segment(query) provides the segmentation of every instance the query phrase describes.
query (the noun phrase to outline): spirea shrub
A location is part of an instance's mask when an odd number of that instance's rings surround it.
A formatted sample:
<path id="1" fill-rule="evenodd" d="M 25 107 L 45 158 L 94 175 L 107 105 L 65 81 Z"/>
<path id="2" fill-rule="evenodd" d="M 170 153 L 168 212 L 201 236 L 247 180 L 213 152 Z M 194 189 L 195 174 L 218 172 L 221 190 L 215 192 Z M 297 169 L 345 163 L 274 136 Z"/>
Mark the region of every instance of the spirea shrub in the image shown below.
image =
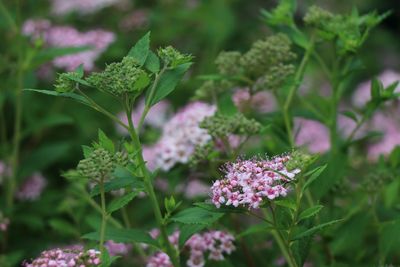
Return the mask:
<path id="1" fill-rule="evenodd" d="M 264 266 L 395 266 L 400 264 L 400 216 L 399 212 L 400 168 L 399 72 L 388 67 L 375 78 L 362 67 L 370 36 L 389 13 L 374 12 L 362 14 L 356 9 L 338 14 L 317 6 L 308 7 L 293 0 L 280 0 L 275 8 L 261 11 L 262 23 L 269 31 L 255 32 L 249 38 L 227 45 L 219 52 L 218 27 L 204 27 L 214 41 L 192 55 L 187 36 L 179 36 L 174 47 L 164 43 L 163 38 L 172 39 L 170 26 L 158 24 L 179 10 L 179 17 L 186 17 L 187 10 L 207 17 L 207 23 L 218 13 L 218 22 L 228 23 L 230 14 L 220 1 L 168 1 L 159 2 L 158 18 L 146 5 L 134 6 L 128 1 L 52 0 L 49 9 L 60 25 L 48 20 L 21 17 L 21 10 L 11 11 L 0 1 L 1 26 L 10 27 L 10 55 L 0 56 L 0 76 L 13 80 L 5 86 L 16 89 L 0 95 L 0 110 L 8 111 L 0 116 L 0 126 L 14 125 L 0 130 L 0 266 L 48 267 L 139 266 L 155 267 Z M 128 51 L 126 42 L 134 39 L 132 28 L 153 27 L 155 31 L 144 33 Z M 194 42 L 202 23 L 193 23 L 190 37 Z M 86 21 L 96 24 L 90 30 L 72 25 Z M 119 30 L 99 30 L 98 25 L 105 29 L 117 25 Z M 52 89 L 32 89 L 38 86 L 51 85 Z M 58 74 L 53 80 L 46 70 Z"/>

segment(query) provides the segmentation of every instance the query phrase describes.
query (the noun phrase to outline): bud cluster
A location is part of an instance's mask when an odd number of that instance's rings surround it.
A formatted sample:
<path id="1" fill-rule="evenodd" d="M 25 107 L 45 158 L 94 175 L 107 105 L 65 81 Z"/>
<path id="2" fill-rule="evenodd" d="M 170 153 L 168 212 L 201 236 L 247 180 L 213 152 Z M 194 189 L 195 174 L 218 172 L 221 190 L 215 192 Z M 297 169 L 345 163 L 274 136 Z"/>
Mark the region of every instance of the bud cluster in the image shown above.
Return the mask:
<path id="1" fill-rule="evenodd" d="M 117 152 L 113 154 L 105 149 L 103 148 L 97 148 L 91 152 L 89 156 L 79 162 L 77 169 L 81 175 L 90 179 L 95 180 L 106 177 L 114 170 L 117 165 L 126 166 L 128 163 L 128 158 L 126 154 L 122 152 Z"/>
<path id="2" fill-rule="evenodd" d="M 165 65 L 170 66 L 174 68 L 182 64 L 189 63 L 193 58 L 194 57 L 188 54 L 183 54 L 171 46 L 168 46 L 164 48 L 161 48 L 157 51 L 159 56 L 164 63 Z"/>
<path id="3" fill-rule="evenodd" d="M 120 97 L 124 95 L 128 95 L 132 97 L 137 97 L 142 91 L 150 82 L 148 74 L 142 69 L 134 58 L 129 56 L 123 58 L 121 62 L 109 64 L 103 72 L 94 73 L 86 79 L 95 87 L 102 91 L 110 93 L 118 97 Z"/>

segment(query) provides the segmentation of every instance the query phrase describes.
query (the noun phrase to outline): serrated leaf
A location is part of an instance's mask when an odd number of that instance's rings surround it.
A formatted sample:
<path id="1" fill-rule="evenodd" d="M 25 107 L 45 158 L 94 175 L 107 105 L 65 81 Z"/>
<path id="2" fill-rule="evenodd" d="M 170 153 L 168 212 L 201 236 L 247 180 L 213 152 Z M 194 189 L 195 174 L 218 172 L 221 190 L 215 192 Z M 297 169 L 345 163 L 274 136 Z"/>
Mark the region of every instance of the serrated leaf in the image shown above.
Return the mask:
<path id="1" fill-rule="evenodd" d="M 302 188 L 302 192 L 304 192 L 311 184 L 312 183 L 320 176 L 325 169 L 326 169 L 327 165 L 323 165 L 318 167 L 313 170 L 312 170 L 304 175 L 305 177 L 310 176 L 306 181 Z"/>
<path id="2" fill-rule="evenodd" d="M 143 66 L 145 63 L 149 53 L 150 41 L 150 32 L 147 32 L 131 49 L 128 54 L 129 57 L 134 57 L 132 58 L 136 59 L 140 66 Z"/>
<path id="3" fill-rule="evenodd" d="M 299 221 L 300 221 L 307 218 L 311 217 L 317 214 L 323 207 L 322 205 L 318 205 L 311 207 L 307 209 L 300 213 L 298 220 Z"/>
<path id="4" fill-rule="evenodd" d="M 194 234 L 199 232 L 204 229 L 207 225 L 203 224 L 185 224 L 187 225 L 182 225 L 184 226 L 180 228 L 179 243 L 179 247 L 183 247 L 188 239 Z"/>
<path id="5" fill-rule="evenodd" d="M 177 222 L 185 224 L 198 224 L 209 225 L 215 222 L 221 218 L 222 218 L 224 214 L 222 213 L 211 212 L 201 208 L 197 207 L 192 207 L 194 208 L 189 208 L 182 211 L 170 218 L 171 221 Z"/>
<path id="6" fill-rule="evenodd" d="M 159 247 L 159 243 L 155 240 L 145 231 L 137 229 L 117 229 L 108 227 L 105 232 L 105 240 L 112 240 L 116 242 L 127 243 L 143 243 L 148 244 L 157 248 Z M 94 232 L 83 235 L 82 238 L 90 240 L 99 241 L 100 239 L 100 232 Z"/>
<path id="7" fill-rule="evenodd" d="M 290 199 L 282 199 L 280 200 L 275 200 L 274 203 L 279 206 L 282 206 L 288 208 L 292 210 L 296 210 L 296 204 L 294 200 Z"/>
<path id="8" fill-rule="evenodd" d="M 157 73 L 160 69 L 160 61 L 156 54 L 150 50 L 146 59 L 145 64 L 145 68 L 151 72 L 153 73 Z"/>
<path id="9" fill-rule="evenodd" d="M 90 103 L 83 97 L 77 94 L 73 93 L 60 93 L 55 91 L 49 90 L 31 89 L 24 89 L 24 91 L 28 91 L 40 93 L 47 95 L 61 97 L 69 98 L 74 100 L 80 103 L 90 106 Z"/>
<path id="10" fill-rule="evenodd" d="M 294 240 L 296 240 L 312 235 L 317 232 L 327 227 L 337 223 L 341 221 L 343 221 L 343 219 L 338 219 L 340 220 L 335 220 L 325 223 L 318 225 L 307 230 L 298 234 L 292 238 L 292 242 Z"/>
<path id="11" fill-rule="evenodd" d="M 120 209 L 129 203 L 134 198 L 138 195 L 138 192 L 136 190 L 135 192 L 131 192 L 121 197 L 119 197 L 111 201 L 107 208 L 107 212 L 110 214 L 115 211 L 119 210 Z"/>
<path id="12" fill-rule="evenodd" d="M 112 175 L 114 178 L 104 184 L 105 193 L 106 192 L 117 190 L 123 188 L 130 187 L 135 189 L 139 191 L 144 189 L 144 185 L 142 180 L 138 177 L 133 176 L 129 171 L 124 168 L 119 166 L 116 169 Z M 90 191 L 91 196 L 95 196 L 99 194 L 100 193 L 98 184 L 92 189 L 91 193 Z"/>
<path id="13" fill-rule="evenodd" d="M 99 128 L 98 133 L 99 145 L 106 150 L 111 153 L 114 154 L 115 150 L 114 144 L 112 140 L 108 138 L 106 134 L 100 129 Z"/>
<path id="14" fill-rule="evenodd" d="M 157 85 L 155 89 L 154 97 L 152 99 L 148 99 L 149 95 L 146 96 L 146 102 L 151 106 L 155 105 L 157 103 L 163 99 L 171 93 L 176 87 L 183 77 L 187 70 L 188 70 L 192 63 L 187 63 L 180 65 L 175 68 L 174 69 L 165 71 L 161 76 Z"/>

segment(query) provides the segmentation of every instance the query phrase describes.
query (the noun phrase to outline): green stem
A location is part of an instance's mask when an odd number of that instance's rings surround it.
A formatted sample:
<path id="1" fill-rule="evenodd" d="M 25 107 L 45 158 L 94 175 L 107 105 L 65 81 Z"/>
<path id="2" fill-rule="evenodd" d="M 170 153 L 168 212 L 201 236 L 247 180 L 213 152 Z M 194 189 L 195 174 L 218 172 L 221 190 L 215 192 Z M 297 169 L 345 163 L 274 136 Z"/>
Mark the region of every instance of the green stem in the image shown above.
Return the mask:
<path id="1" fill-rule="evenodd" d="M 163 67 L 159 73 L 157 73 L 155 79 L 151 88 L 149 92 L 148 101 L 147 100 L 142 114 L 138 124 L 137 130 L 140 134 L 140 131 L 142 128 L 144 121 L 144 120 L 148 113 L 151 107 L 150 104 L 151 103 L 155 93 L 155 90 L 158 84 L 161 77 L 166 70 L 168 66 L 167 65 Z"/>
<path id="2" fill-rule="evenodd" d="M 271 229 L 271 233 L 278 244 L 279 247 L 281 251 L 289 266 L 290 267 L 298 267 L 296 262 L 290 250 L 290 247 L 288 241 L 287 243 L 277 227 L 275 214 L 273 209 L 270 205 L 270 209 L 272 214 L 272 221 L 275 229 Z M 267 213 L 263 210 L 262 211 L 267 219 L 269 217 Z"/>
<path id="3" fill-rule="evenodd" d="M 133 143 L 136 149 L 140 151 L 137 156 L 138 156 L 138 162 L 139 168 L 144 178 L 144 182 L 145 188 L 151 202 L 156 221 L 158 226 L 160 230 L 162 241 L 166 249 L 166 251 L 175 267 L 180 267 L 180 262 L 178 252 L 169 241 L 167 232 L 166 227 L 164 223 L 159 204 L 156 197 L 152 183 L 150 175 L 145 165 L 145 162 L 142 155 L 142 149 L 140 141 L 133 124 L 131 116 L 131 107 L 127 106 L 126 109 L 128 118 L 129 126 L 129 132 Z"/>
<path id="4" fill-rule="evenodd" d="M 101 201 L 102 219 L 101 223 L 100 238 L 99 249 L 101 253 L 102 256 L 104 252 L 105 233 L 106 229 L 107 217 L 106 208 L 105 193 L 104 184 L 104 180 L 105 179 L 101 178 L 99 185 Z"/>
<path id="5" fill-rule="evenodd" d="M 310 46 L 309 46 L 304 55 L 295 75 L 293 83 L 289 90 L 289 93 L 283 106 L 283 111 L 282 109 L 284 120 L 285 126 L 287 131 L 289 142 L 291 147 L 295 147 L 294 137 L 292 128 L 292 124 L 289 110 L 296 92 L 299 87 L 304 75 L 305 69 L 314 48 L 313 42 L 313 38 L 312 37 Z"/>

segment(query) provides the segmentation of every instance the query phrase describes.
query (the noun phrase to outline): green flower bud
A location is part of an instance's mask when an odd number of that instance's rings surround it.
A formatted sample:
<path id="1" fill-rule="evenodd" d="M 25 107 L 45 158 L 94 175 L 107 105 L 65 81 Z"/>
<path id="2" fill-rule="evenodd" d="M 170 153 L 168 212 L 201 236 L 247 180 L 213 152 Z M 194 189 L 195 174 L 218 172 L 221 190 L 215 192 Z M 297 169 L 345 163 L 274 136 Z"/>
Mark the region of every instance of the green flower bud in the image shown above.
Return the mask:
<path id="1" fill-rule="evenodd" d="M 241 69 L 240 63 L 241 53 L 236 51 L 232 51 L 228 52 L 221 52 L 218 56 L 215 62 L 220 73 L 226 75 L 236 75 L 240 73 Z"/>
<path id="2" fill-rule="evenodd" d="M 63 73 L 59 74 L 56 80 L 55 87 L 55 91 L 59 92 L 60 93 L 65 93 L 74 91 L 77 83 L 70 78 L 70 77 L 74 77 L 79 78 L 79 76 L 77 73 L 73 72 L 69 72 L 67 73 Z"/>
<path id="3" fill-rule="evenodd" d="M 315 159 L 315 157 L 306 153 L 305 153 L 302 151 L 296 150 L 296 151 L 291 152 L 289 161 L 285 164 L 286 168 L 290 171 L 295 169 L 299 169 L 303 170 L 307 168 Z"/>
<path id="4" fill-rule="evenodd" d="M 94 86 L 103 91 L 108 92 L 118 97 L 120 97 L 127 94 L 131 97 L 135 98 L 147 87 L 150 82 L 148 74 L 140 67 L 135 59 L 131 57 L 124 57 L 122 61 L 117 63 L 113 63 L 107 66 L 103 72 L 97 73 L 92 74 L 87 80 Z"/>
<path id="5" fill-rule="evenodd" d="M 193 56 L 189 54 L 183 54 L 181 53 L 171 46 L 168 46 L 164 48 L 161 48 L 157 51 L 158 55 L 165 64 L 174 68 L 182 64 L 184 64 L 190 62 L 193 58 Z"/>
<path id="6" fill-rule="evenodd" d="M 311 6 L 308 10 L 306 14 L 303 19 L 306 24 L 312 26 L 319 26 L 333 19 L 334 15 L 330 12 L 324 9 L 317 6 Z"/>
<path id="7" fill-rule="evenodd" d="M 77 168 L 79 173 L 84 176 L 90 179 L 96 179 L 105 178 L 114 170 L 115 166 L 113 156 L 110 152 L 102 148 L 97 148 L 86 158 L 80 161 Z"/>

